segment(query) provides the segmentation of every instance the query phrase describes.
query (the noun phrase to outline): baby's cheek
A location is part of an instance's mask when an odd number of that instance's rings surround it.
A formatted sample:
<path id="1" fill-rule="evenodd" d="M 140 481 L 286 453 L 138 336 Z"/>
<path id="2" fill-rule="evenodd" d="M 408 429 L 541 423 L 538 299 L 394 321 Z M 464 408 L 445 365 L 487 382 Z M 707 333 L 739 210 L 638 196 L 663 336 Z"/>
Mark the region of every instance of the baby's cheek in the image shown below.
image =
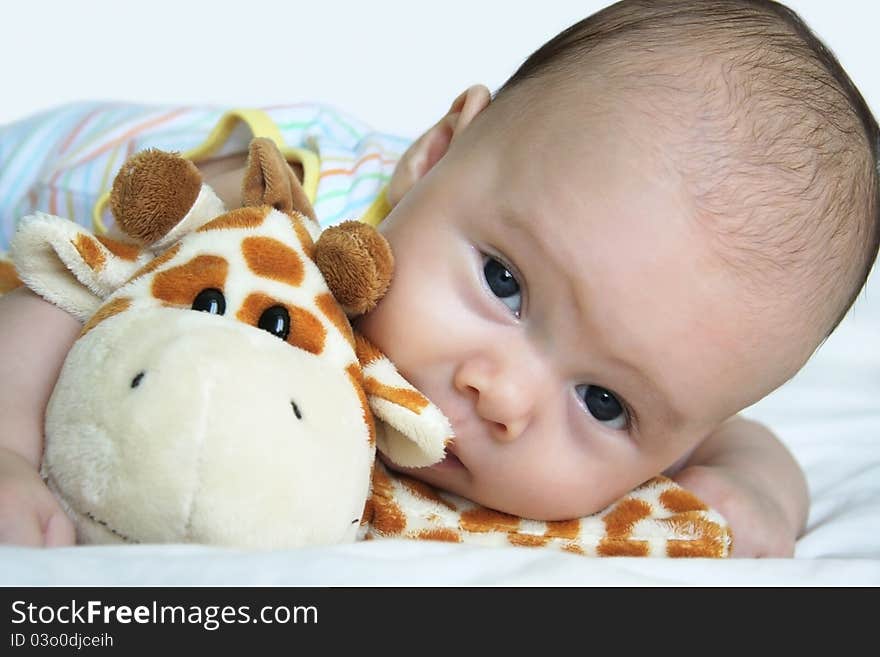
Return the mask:
<path id="1" fill-rule="evenodd" d="M 359 318 L 354 322 L 355 328 L 382 350 L 390 359 L 396 363 L 405 356 L 405 351 L 410 343 L 419 336 L 417 332 L 407 335 L 406 327 L 411 323 L 407 321 L 406 304 L 401 298 L 400 294 L 389 291 L 385 297 L 381 299 L 374 309 L 366 315 Z"/>
<path id="2" fill-rule="evenodd" d="M 636 472 L 638 467 L 626 448 L 607 450 L 588 450 L 577 444 L 578 437 L 573 437 L 570 450 L 562 440 L 556 444 L 551 454 L 535 455 L 520 478 L 517 496 L 523 505 L 527 505 L 534 517 L 550 520 L 563 520 L 581 517 L 598 512 L 627 493 L 648 477 L 640 477 Z"/>
<path id="3" fill-rule="evenodd" d="M 450 306 L 448 294 L 432 288 L 433 283 L 420 272 L 415 272 L 408 276 L 406 271 L 397 269 L 390 290 L 373 311 L 357 322 L 359 329 L 397 363 L 402 359 L 415 357 L 420 353 L 433 351 L 437 345 L 443 344 L 454 310 Z"/>

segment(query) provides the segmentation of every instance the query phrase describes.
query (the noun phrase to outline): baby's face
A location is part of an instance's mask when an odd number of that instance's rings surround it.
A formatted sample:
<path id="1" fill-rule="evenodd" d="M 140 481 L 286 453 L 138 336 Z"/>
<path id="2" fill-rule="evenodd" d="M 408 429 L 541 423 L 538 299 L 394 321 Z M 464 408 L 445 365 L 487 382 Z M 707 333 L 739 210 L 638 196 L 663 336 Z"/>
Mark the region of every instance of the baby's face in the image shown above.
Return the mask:
<path id="1" fill-rule="evenodd" d="M 395 252 L 396 272 L 389 293 L 376 310 L 360 321 L 359 328 L 392 358 L 401 372 L 447 414 L 457 435 L 446 460 L 432 467 L 408 471 L 422 480 L 505 512 L 542 519 L 561 519 L 591 514 L 673 463 L 724 420 L 777 385 L 762 366 L 770 356 L 753 345 L 754 325 L 745 319 L 736 280 L 713 254 L 708 236 L 698 228 L 677 177 L 637 139 L 621 136 L 641 129 L 597 119 L 578 133 L 563 121 L 540 121 L 540 111 L 529 120 L 501 112 L 495 121 L 476 121 L 444 157 L 404 198 L 380 227 Z"/>

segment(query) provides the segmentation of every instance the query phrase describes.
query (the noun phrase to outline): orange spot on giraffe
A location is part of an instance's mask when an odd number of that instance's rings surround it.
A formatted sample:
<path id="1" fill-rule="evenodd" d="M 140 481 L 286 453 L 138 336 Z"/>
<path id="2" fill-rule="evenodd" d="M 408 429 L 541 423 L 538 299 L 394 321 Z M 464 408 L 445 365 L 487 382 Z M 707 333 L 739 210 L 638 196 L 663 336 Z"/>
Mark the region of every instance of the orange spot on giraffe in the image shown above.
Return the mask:
<path id="1" fill-rule="evenodd" d="M 703 517 L 696 511 L 688 511 L 680 513 L 673 517 L 659 521 L 671 531 L 683 537 L 679 539 L 670 539 L 667 543 L 667 555 L 671 557 L 689 557 L 694 556 L 721 557 L 726 554 L 725 548 L 729 543 L 730 533 L 716 523 Z"/>
<path id="2" fill-rule="evenodd" d="M 311 221 L 300 216 L 286 215 L 289 216 L 295 232 L 306 256 L 314 260 L 315 248 L 314 241 L 305 226 L 304 221 Z"/>
<path id="3" fill-rule="evenodd" d="M 499 531 L 504 532 L 509 532 L 517 529 L 520 522 L 520 518 L 509 514 L 482 507 L 477 507 L 462 512 L 460 519 L 460 526 L 463 530 L 480 533 Z"/>
<path id="4" fill-rule="evenodd" d="M 389 386 L 383 384 L 373 377 L 367 376 L 364 382 L 364 386 L 367 393 L 386 400 L 408 409 L 414 413 L 419 413 L 430 403 L 419 391 Z"/>
<path id="5" fill-rule="evenodd" d="M 561 548 L 563 551 L 568 552 L 575 554 L 581 555 L 585 555 L 586 553 L 583 547 L 575 543 L 568 543 Z"/>
<path id="6" fill-rule="evenodd" d="M 413 479 L 405 476 L 399 475 L 398 480 L 411 494 L 422 499 L 431 501 L 445 506 L 451 510 L 456 510 L 456 506 L 441 496 L 436 489 L 424 482 Z"/>
<path id="7" fill-rule="evenodd" d="M 237 318 L 243 322 L 252 326 L 257 326 L 261 315 L 267 309 L 273 306 L 283 306 L 288 312 L 290 319 L 290 331 L 287 339 L 288 343 L 317 355 L 323 351 L 326 337 L 326 330 L 318 318 L 308 311 L 297 306 L 286 303 L 263 293 L 252 293 L 247 296 L 237 314 Z"/>
<path id="8" fill-rule="evenodd" d="M 5 293 L 22 285 L 22 281 L 18 277 L 15 268 L 11 262 L 0 260 L 0 294 Z"/>
<path id="9" fill-rule="evenodd" d="M 372 522 L 374 511 L 372 502 L 372 498 L 368 498 L 365 504 L 362 514 L 360 522 L 360 526 L 364 526 Z"/>
<path id="10" fill-rule="evenodd" d="M 573 520 L 555 521 L 550 521 L 546 522 L 547 528 L 544 535 L 548 537 L 557 538 L 573 539 L 577 538 L 580 532 L 580 519 L 571 519 Z"/>
<path id="11" fill-rule="evenodd" d="M 103 321 L 128 309 L 132 303 L 131 299 L 124 297 L 119 297 L 102 305 L 85 324 L 80 332 L 79 337 L 83 336 Z"/>
<path id="12" fill-rule="evenodd" d="M 287 306 L 291 319 L 292 329 L 287 341 L 291 344 L 317 355 L 323 351 L 326 335 L 326 329 L 319 319 L 308 311 L 295 306 Z"/>
<path id="13" fill-rule="evenodd" d="M 667 509 L 676 513 L 680 513 L 690 511 L 703 511 L 707 510 L 707 506 L 696 496 L 692 493 L 681 488 L 677 488 L 664 491 L 659 497 L 660 503 Z"/>
<path id="14" fill-rule="evenodd" d="M 149 274 L 158 269 L 174 258 L 180 250 L 181 246 L 179 243 L 174 245 L 164 252 L 147 263 L 139 269 L 129 278 L 129 282 L 138 278 Z"/>
<path id="15" fill-rule="evenodd" d="M 87 266 L 95 272 L 99 272 L 103 267 L 106 262 L 106 257 L 100 244 L 93 238 L 81 233 L 77 235 L 76 239 L 71 241 L 79 254 Z"/>
<path id="16" fill-rule="evenodd" d="M 416 533 L 415 538 L 419 539 L 459 543 L 462 541 L 461 536 L 455 531 L 448 528 L 434 528 L 430 529 L 422 529 Z"/>
<path id="17" fill-rule="evenodd" d="M 601 556 L 620 556 L 645 557 L 649 555 L 649 547 L 647 541 L 637 541 L 625 539 L 603 538 L 597 547 L 597 553 Z"/>
<path id="18" fill-rule="evenodd" d="M 374 418 L 369 408 L 369 404 L 363 389 L 362 372 L 357 364 L 352 363 L 347 367 L 346 371 L 358 397 L 361 405 L 362 412 L 362 416 L 368 428 L 369 434 L 368 439 L 368 443 L 371 447 L 375 445 L 376 437 L 376 432 Z"/>
<path id="19" fill-rule="evenodd" d="M 298 286 L 302 284 L 304 277 L 304 267 L 299 255 L 291 248 L 277 239 L 266 237 L 247 237 L 242 241 L 241 248 L 245 261 L 252 272 L 259 276 L 294 286 Z"/>
<path id="20" fill-rule="evenodd" d="M 723 542 L 708 539 L 690 540 L 683 540 L 674 539 L 667 541 L 666 552 L 667 556 L 673 558 L 697 557 L 712 558 L 723 558 L 727 554 Z"/>
<path id="21" fill-rule="evenodd" d="M 356 349 L 355 339 L 349 322 L 341 308 L 332 295 L 328 293 L 324 293 L 316 296 L 315 301 L 316 305 L 332 324 L 338 329 L 353 348 Z"/>
<path id="22" fill-rule="evenodd" d="M 639 521 L 651 515 L 651 508 L 649 504 L 643 500 L 633 499 L 625 499 L 618 504 L 615 508 L 606 515 L 603 518 L 608 536 L 612 538 L 624 538 L 629 535 L 635 524 Z"/>
<path id="23" fill-rule="evenodd" d="M 393 484 L 384 469 L 378 467 L 374 469 L 372 480 L 372 526 L 379 533 L 386 536 L 394 536 L 399 535 L 406 529 L 406 519 L 404 513 L 393 500 Z"/>
<path id="24" fill-rule="evenodd" d="M 153 280 L 151 290 L 153 296 L 162 301 L 179 306 L 190 306 L 197 295 L 203 290 L 209 288 L 213 288 L 223 291 L 229 267 L 227 261 L 222 257 L 207 255 L 201 255 L 195 257 L 187 263 L 157 272 Z"/>
<path id="25" fill-rule="evenodd" d="M 355 346 L 357 358 L 363 367 L 378 359 L 385 357 L 383 353 L 361 334 L 355 334 Z"/>
<path id="26" fill-rule="evenodd" d="M 260 226 L 263 222 L 267 212 L 267 208 L 245 207 L 229 212 L 217 218 L 198 228 L 196 232 L 205 232 L 215 230 L 220 230 L 246 228 L 254 228 Z"/>
<path id="27" fill-rule="evenodd" d="M 507 538 L 509 543 L 515 546 L 536 547 L 540 547 L 546 545 L 551 539 L 544 535 L 520 534 L 508 534 Z"/>
<path id="28" fill-rule="evenodd" d="M 107 250 L 120 259 L 130 261 L 135 261 L 141 252 L 141 248 L 137 245 L 116 240 L 101 236 L 95 237 Z"/>

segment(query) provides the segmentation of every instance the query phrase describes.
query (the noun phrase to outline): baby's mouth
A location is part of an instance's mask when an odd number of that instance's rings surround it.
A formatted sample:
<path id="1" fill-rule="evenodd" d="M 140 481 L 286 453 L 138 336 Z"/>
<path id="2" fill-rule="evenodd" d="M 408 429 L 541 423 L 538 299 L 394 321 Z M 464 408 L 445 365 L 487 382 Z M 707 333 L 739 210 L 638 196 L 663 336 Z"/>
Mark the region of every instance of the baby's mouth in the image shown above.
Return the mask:
<path id="1" fill-rule="evenodd" d="M 440 467 L 446 469 L 448 468 L 453 469 L 463 469 L 465 466 L 456 454 L 452 450 L 449 445 L 448 447 L 447 445 L 445 458 L 433 467 Z"/>
<path id="2" fill-rule="evenodd" d="M 377 449 L 377 456 L 380 461 L 390 469 L 395 471 L 407 473 L 418 472 L 419 470 L 430 471 L 439 470 L 468 470 L 464 464 L 451 448 L 451 445 L 446 445 L 445 456 L 442 460 L 431 465 L 420 468 L 406 467 L 396 464 L 392 459 L 382 452 Z"/>

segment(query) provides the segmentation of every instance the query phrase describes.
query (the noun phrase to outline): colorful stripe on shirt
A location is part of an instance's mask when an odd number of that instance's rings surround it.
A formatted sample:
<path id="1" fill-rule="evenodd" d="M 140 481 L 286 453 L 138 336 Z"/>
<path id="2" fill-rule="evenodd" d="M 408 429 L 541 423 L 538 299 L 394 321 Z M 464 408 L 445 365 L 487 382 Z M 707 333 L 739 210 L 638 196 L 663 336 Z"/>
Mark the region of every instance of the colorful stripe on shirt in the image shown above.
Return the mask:
<path id="1" fill-rule="evenodd" d="M 186 152 L 203 143 L 227 108 L 150 106 L 113 103 L 79 103 L 58 108 L 0 127 L 0 251 L 6 250 L 19 218 L 38 210 L 59 215 L 91 228 L 91 215 L 98 198 L 108 189 L 121 164 L 131 153 L 147 148 Z M 319 155 L 321 169 L 314 207 L 323 226 L 358 217 L 376 197 L 390 177 L 397 160 L 410 142 L 407 138 L 377 132 L 359 120 L 327 105 L 301 103 L 262 108 L 278 127 L 287 146 L 310 149 Z M 235 130 L 215 156 L 245 151 L 250 137 L 246 130 Z"/>

